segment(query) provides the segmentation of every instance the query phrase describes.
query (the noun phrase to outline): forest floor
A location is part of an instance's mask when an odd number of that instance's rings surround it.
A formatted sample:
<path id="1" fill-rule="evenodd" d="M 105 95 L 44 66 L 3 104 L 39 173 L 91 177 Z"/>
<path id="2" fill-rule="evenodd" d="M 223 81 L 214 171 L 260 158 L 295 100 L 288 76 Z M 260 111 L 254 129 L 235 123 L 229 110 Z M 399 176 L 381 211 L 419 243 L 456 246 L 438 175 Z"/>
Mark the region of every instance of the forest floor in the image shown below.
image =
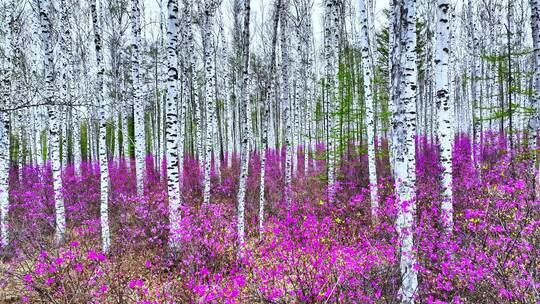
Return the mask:
<path id="1" fill-rule="evenodd" d="M 202 203 L 201 174 L 196 160 L 186 158 L 182 190 L 183 196 L 181 228 L 177 235 L 182 246 L 174 257 L 166 253 L 169 230 L 166 182 L 155 168 L 153 158 L 148 158 L 144 197 L 135 196 L 135 175 L 123 162 L 111 165 L 110 225 L 113 242 L 111 253 L 105 254 L 100 251 L 100 238 L 98 168 L 83 163 L 80 174 L 75 174 L 72 167 L 64 169 L 63 183 L 69 234 L 63 246 L 54 245 L 51 240 L 54 233 L 54 206 L 49 169 L 30 167 L 12 171 L 10 212 L 15 258 L 0 266 L 0 302 L 65 303 L 397 303 L 399 298 L 399 241 L 395 226 L 399 205 L 395 200 L 388 159 L 383 157 L 377 160 L 380 208 L 376 224 L 371 221 L 366 156 L 354 154 L 356 149 L 351 149 L 353 154 L 345 156 L 339 168 L 335 202 L 329 202 L 326 195 L 325 164 L 323 160 L 311 160 L 306 173 L 301 153 L 293 186 L 294 199 L 291 207 L 283 202 L 283 155 L 272 152 L 268 155 L 266 180 L 265 231 L 261 236 L 258 227 L 260 161 L 257 155 L 253 155 L 250 162 L 246 202 L 246 247 L 240 256 L 236 236 L 236 197 L 239 167 L 236 159 L 230 167 L 224 163 L 220 178 L 212 176 L 212 202 L 206 205 Z M 437 147 L 419 140 L 417 155 L 417 190 L 414 235 L 419 280 L 418 299 L 425 303 L 538 303 L 540 286 L 540 203 L 534 194 L 534 173 L 530 155 L 524 147 L 508 154 L 504 140 L 496 136 L 488 137 L 481 156 L 482 165 L 477 167 L 471 163 L 471 148 L 467 137 L 455 141 L 453 165 L 454 227 L 451 237 L 444 231 L 439 207 L 442 201 Z M 8 298 L 13 290 L 18 298 Z"/>

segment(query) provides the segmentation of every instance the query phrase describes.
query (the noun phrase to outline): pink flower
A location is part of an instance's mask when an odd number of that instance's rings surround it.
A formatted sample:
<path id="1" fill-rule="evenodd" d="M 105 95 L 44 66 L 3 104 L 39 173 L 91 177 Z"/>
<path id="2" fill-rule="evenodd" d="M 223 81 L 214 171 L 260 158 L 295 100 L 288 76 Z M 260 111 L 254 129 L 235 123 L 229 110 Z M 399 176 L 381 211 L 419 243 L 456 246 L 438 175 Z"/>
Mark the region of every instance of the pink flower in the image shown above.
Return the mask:
<path id="1" fill-rule="evenodd" d="M 131 280 L 129 283 L 129 288 L 133 289 L 137 287 L 143 287 L 144 285 L 144 281 L 139 279 L 135 280 Z"/>
<path id="2" fill-rule="evenodd" d="M 48 285 L 50 285 L 54 283 L 55 281 L 56 280 L 52 277 L 48 277 L 50 278 L 47 278 L 45 283 Z"/>
<path id="3" fill-rule="evenodd" d="M 105 261 L 107 257 L 102 253 L 100 253 L 97 255 L 97 259 L 100 261 Z"/>
<path id="4" fill-rule="evenodd" d="M 30 283 L 34 280 L 33 279 L 31 274 L 25 274 L 24 277 L 24 281 L 28 283 Z"/>
<path id="5" fill-rule="evenodd" d="M 82 272 L 83 270 L 84 269 L 82 264 L 78 263 L 74 266 L 74 267 L 77 272 Z"/>
<path id="6" fill-rule="evenodd" d="M 210 274 L 209 270 L 205 267 L 204 266 L 201 270 L 201 274 L 204 276 L 208 275 Z"/>
<path id="7" fill-rule="evenodd" d="M 98 256 L 96 252 L 92 250 L 89 250 L 87 256 L 88 259 L 91 260 L 97 260 L 98 258 Z"/>
<path id="8" fill-rule="evenodd" d="M 100 289 L 101 292 L 104 293 L 108 291 L 108 286 L 106 285 L 102 285 Z"/>

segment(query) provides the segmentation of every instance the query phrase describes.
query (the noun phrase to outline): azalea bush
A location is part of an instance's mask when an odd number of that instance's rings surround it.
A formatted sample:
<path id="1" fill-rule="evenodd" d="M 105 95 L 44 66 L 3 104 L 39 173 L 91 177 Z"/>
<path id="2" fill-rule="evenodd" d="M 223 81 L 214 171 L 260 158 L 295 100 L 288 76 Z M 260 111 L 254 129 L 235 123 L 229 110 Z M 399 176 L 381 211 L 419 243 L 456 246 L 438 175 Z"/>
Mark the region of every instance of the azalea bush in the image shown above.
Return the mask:
<path id="1" fill-rule="evenodd" d="M 196 159 L 186 157 L 183 177 L 180 229 L 176 235 L 182 247 L 172 255 L 167 249 L 169 231 L 165 172 L 148 156 L 144 196 L 136 196 L 133 164 L 125 161 L 110 162 L 111 193 L 110 202 L 110 221 L 113 240 L 111 253 L 100 252 L 99 195 L 99 169 L 92 162 L 64 168 L 62 179 L 68 229 L 65 241 L 59 243 L 54 240 L 54 207 L 50 166 L 13 168 L 10 174 L 12 247 L 1 263 L 0 289 L 5 290 L 4 297 L 30 303 L 399 303 L 400 270 L 400 251 L 395 224 L 399 205 L 393 193 L 393 181 L 387 155 L 381 153 L 377 159 L 380 206 L 375 223 L 371 218 L 365 147 L 350 146 L 339 169 L 336 201 L 328 202 L 325 175 L 326 163 L 317 156 L 324 155 L 323 145 L 319 145 L 305 172 L 303 150 L 299 154 L 298 171 L 293 183 L 293 203 L 289 206 L 282 200 L 284 151 L 267 151 L 266 198 L 265 220 L 263 234 L 258 229 L 260 155 L 253 154 L 250 160 L 246 212 L 247 241 L 241 252 L 236 240 L 236 198 L 239 164 L 236 156 L 230 166 L 223 162 L 220 176 L 213 172 L 212 203 L 203 205 L 200 164 Z M 440 206 L 443 199 L 440 184 L 442 169 L 438 160 L 438 145 L 423 138 L 417 140 L 417 203 L 414 234 L 419 282 L 418 299 L 426 303 L 538 303 L 540 295 L 540 200 L 535 197 L 532 153 L 523 146 L 510 152 L 504 138 L 492 133 L 485 133 L 483 149 L 474 148 L 467 137 L 461 136 L 456 139 L 453 156 L 454 227 L 451 235 L 444 230 Z M 381 150 L 388 146 L 384 140 L 379 140 Z"/>

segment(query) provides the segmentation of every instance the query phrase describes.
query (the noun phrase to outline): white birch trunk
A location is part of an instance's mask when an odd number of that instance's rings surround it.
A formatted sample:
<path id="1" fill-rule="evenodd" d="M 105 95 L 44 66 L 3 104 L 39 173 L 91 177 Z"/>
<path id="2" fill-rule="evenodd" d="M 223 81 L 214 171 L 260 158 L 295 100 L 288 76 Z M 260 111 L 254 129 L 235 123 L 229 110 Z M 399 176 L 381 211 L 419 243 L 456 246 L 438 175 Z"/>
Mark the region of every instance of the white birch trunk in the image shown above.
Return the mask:
<path id="1" fill-rule="evenodd" d="M 285 200 L 288 206 L 290 206 L 292 201 L 292 159 L 293 155 L 292 146 L 292 129 L 290 113 L 289 70 L 290 59 L 289 50 L 289 43 L 288 39 L 289 33 L 288 19 L 289 7 L 289 0 L 282 0 L 280 11 L 280 21 L 281 25 L 280 29 L 281 57 L 281 79 L 282 83 L 281 87 L 282 91 L 281 101 L 282 113 L 282 122 L 285 129 L 285 139 L 284 139 L 286 151 L 285 168 Z"/>
<path id="2" fill-rule="evenodd" d="M 480 90 L 478 82 L 480 61 L 479 54 L 479 47 L 478 38 L 475 32 L 476 28 L 477 28 L 472 9 L 473 9 L 472 0 L 468 0 L 468 15 L 469 27 L 472 51 L 471 66 L 471 91 L 470 116 L 472 129 L 473 141 L 472 158 L 475 164 L 478 165 L 478 154 L 474 145 L 480 142 L 479 110 L 480 104 Z"/>
<path id="3" fill-rule="evenodd" d="M 70 63 L 72 54 L 71 49 L 71 32 L 70 28 L 68 7 L 63 0 L 61 2 L 62 8 L 61 17 L 62 31 L 60 35 L 60 100 L 66 104 L 70 104 L 72 102 L 71 97 L 72 72 Z M 68 157 L 68 123 L 68 119 L 71 109 L 67 112 L 64 108 L 64 115 L 63 120 L 64 132 L 62 132 L 62 159 L 65 167 L 68 163 L 67 159 Z M 77 174 L 77 163 L 74 167 Z"/>
<path id="4" fill-rule="evenodd" d="M 52 26 L 49 18 L 50 14 L 50 4 L 49 0 L 39 0 L 39 11 L 41 30 L 41 38 L 43 43 L 45 75 L 45 91 L 44 98 L 48 108 L 49 128 L 50 151 L 51 159 L 51 168 L 53 179 L 53 187 L 55 206 L 55 219 L 56 223 L 55 234 L 55 240 L 59 243 L 64 241 L 66 228 L 65 211 L 62 190 L 60 154 L 60 137 L 58 111 L 58 107 L 53 104 L 54 100 L 54 93 L 53 48 L 51 38 L 51 34 Z"/>
<path id="5" fill-rule="evenodd" d="M 205 92 L 206 114 L 206 131 L 205 152 L 203 164 L 204 176 L 204 184 L 203 201 L 205 204 L 210 202 L 210 196 L 211 182 L 210 178 L 212 158 L 213 135 L 216 128 L 216 103 L 215 99 L 216 95 L 215 78 L 215 55 L 213 30 L 216 7 L 220 4 L 213 0 L 209 0 L 206 4 L 204 11 L 204 38 L 206 45 L 204 49 L 205 71 Z M 219 158 L 214 161 L 219 162 Z"/>
<path id="6" fill-rule="evenodd" d="M 9 204 L 9 183 L 10 141 L 10 113 L 3 110 L 10 106 L 12 83 L 11 75 L 12 65 L 11 29 L 9 24 L 12 19 L 11 7 L 7 9 L 8 14 L 4 29 L 6 34 L 3 45 L 4 53 L 4 62 L 1 62 L 2 73 L 1 77 L 0 90 L 2 95 L 0 101 L 0 227 L 1 247 L 5 249 L 9 244 L 9 226 L 8 222 Z M 10 2 L 10 6 L 13 4 Z"/>
<path id="7" fill-rule="evenodd" d="M 540 128 L 540 1 L 536 0 L 530 0 L 531 14 L 531 23 L 534 58 L 533 94 L 532 99 L 533 104 L 537 112 L 531 120 L 529 128 L 531 135 L 530 139 L 533 149 L 536 163 L 538 163 L 537 156 L 538 151 L 537 140 L 538 132 Z M 540 197 L 540 172 L 539 174 L 538 164 L 535 165 L 536 169 L 535 190 L 536 198 Z"/>
<path id="8" fill-rule="evenodd" d="M 262 130 L 261 153 L 261 166 L 260 171 L 261 173 L 259 189 L 260 198 L 259 201 L 259 233 L 262 238 L 264 231 L 264 216 L 265 194 L 266 160 L 269 146 L 268 143 L 268 132 L 270 105 L 272 101 L 272 93 L 274 90 L 274 77 L 276 61 L 276 56 L 277 34 L 280 14 L 281 0 L 276 0 L 274 8 L 273 25 L 273 30 L 270 60 L 270 72 L 269 70 L 270 79 L 266 87 L 266 95 L 263 104 L 264 108 L 261 120 L 262 120 Z"/>
<path id="9" fill-rule="evenodd" d="M 187 113 L 187 106 L 191 103 L 192 89 L 192 79 L 194 56 L 191 52 L 193 51 L 193 37 L 191 27 L 192 20 L 190 2 L 187 0 L 183 0 L 183 9 L 182 20 L 183 24 L 182 39 L 182 53 L 184 65 L 183 84 L 183 90 L 180 111 L 181 118 L 179 127 L 181 136 L 179 138 L 178 152 L 179 154 L 180 183 L 182 186 L 182 180 L 184 176 L 184 168 L 185 144 L 184 139 L 186 125 Z"/>
<path id="10" fill-rule="evenodd" d="M 106 141 L 106 129 L 107 123 L 106 114 L 107 110 L 104 101 L 104 95 L 105 89 L 103 76 L 105 71 L 102 47 L 102 33 L 97 14 L 96 0 L 94 0 L 90 5 L 92 20 L 97 69 L 96 80 L 95 94 L 98 107 L 99 115 L 98 142 L 99 141 L 98 159 L 100 171 L 100 219 L 101 229 L 102 251 L 108 253 L 111 245 L 110 232 L 108 214 L 109 180 L 108 159 Z"/>
<path id="11" fill-rule="evenodd" d="M 327 136 L 328 172 L 328 201 L 333 202 L 335 198 L 335 186 L 336 180 L 335 176 L 336 158 L 336 140 L 334 136 L 334 132 L 337 127 L 337 121 L 334 117 L 335 108 L 339 101 L 338 82 L 338 65 L 339 37 L 337 5 L 336 0 L 325 0 L 325 62 L 326 66 L 325 69 L 327 85 L 327 119 L 328 123 Z"/>
<path id="12" fill-rule="evenodd" d="M 441 163 L 444 168 L 442 183 L 444 194 L 444 198 L 441 208 L 443 215 L 443 220 L 447 232 L 451 232 L 453 225 L 452 185 L 452 145 L 454 136 L 453 131 L 453 103 L 449 95 L 449 66 L 450 35 L 449 30 L 449 12 L 450 6 L 448 0 L 438 0 L 436 37 L 435 62 L 435 84 L 437 97 L 438 115 L 438 137 L 440 145 L 440 159 Z"/>
<path id="13" fill-rule="evenodd" d="M 371 208 L 371 214 L 373 223 L 377 221 L 378 198 L 377 189 L 377 178 L 375 152 L 374 131 L 375 127 L 374 116 L 374 101 L 372 95 L 372 74 L 374 66 L 372 60 L 371 49 L 368 30 L 370 28 L 366 3 L 366 0 L 360 0 L 360 15 L 361 23 L 360 38 L 363 70 L 364 82 L 365 110 L 366 112 L 365 120 L 367 131 L 368 165 Z"/>
<path id="14" fill-rule="evenodd" d="M 176 0 L 168 0 L 167 9 L 168 13 L 167 24 L 167 50 L 168 72 L 167 86 L 166 109 L 166 142 L 167 164 L 167 184 L 169 204 L 169 218 L 170 224 L 169 247 L 172 250 L 177 250 L 180 246 L 177 236 L 179 230 L 180 214 L 179 210 L 181 201 L 179 185 L 178 150 L 178 137 L 183 135 L 179 133 L 178 122 L 178 111 L 177 107 L 178 99 L 178 61 L 176 51 L 178 40 L 178 5 Z"/>
<path id="15" fill-rule="evenodd" d="M 241 131 L 240 133 L 242 137 L 241 141 L 240 160 L 240 170 L 239 187 L 237 199 L 237 223 L 238 243 L 241 256 L 245 242 L 245 199 L 248 170 L 249 156 L 249 144 L 250 140 L 249 135 L 248 119 L 249 87 L 249 55 L 250 45 L 249 41 L 250 37 L 250 0 L 245 0 L 244 5 L 244 25 L 242 34 L 243 40 L 242 46 L 243 58 L 243 77 L 241 93 L 241 105 L 240 109 L 241 115 Z"/>
<path id="16" fill-rule="evenodd" d="M 142 41 L 141 32 L 140 17 L 139 0 L 131 0 L 131 9 L 130 18 L 132 33 L 132 73 L 134 96 L 133 107 L 134 105 L 134 119 L 135 161 L 136 170 L 137 192 L 138 195 L 143 195 L 144 189 L 145 165 L 146 150 L 145 143 L 145 103 L 142 94 L 142 83 L 140 69 L 142 59 L 141 54 Z"/>
<path id="17" fill-rule="evenodd" d="M 401 51 L 404 65 L 401 80 L 402 91 L 396 108 L 399 116 L 394 123 L 396 140 L 395 144 L 396 148 L 395 155 L 396 191 L 398 202 L 398 208 L 397 229 L 401 251 L 400 266 L 402 281 L 400 292 L 402 299 L 402 303 L 413 303 L 418 287 L 417 272 L 415 268 L 416 258 L 413 241 L 414 217 L 416 207 L 415 198 L 416 169 L 415 150 L 416 120 L 417 76 L 416 33 L 416 11 L 415 0 L 404 0 L 401 12 L 401 19 L 402 33 L 404 33 Z"/>

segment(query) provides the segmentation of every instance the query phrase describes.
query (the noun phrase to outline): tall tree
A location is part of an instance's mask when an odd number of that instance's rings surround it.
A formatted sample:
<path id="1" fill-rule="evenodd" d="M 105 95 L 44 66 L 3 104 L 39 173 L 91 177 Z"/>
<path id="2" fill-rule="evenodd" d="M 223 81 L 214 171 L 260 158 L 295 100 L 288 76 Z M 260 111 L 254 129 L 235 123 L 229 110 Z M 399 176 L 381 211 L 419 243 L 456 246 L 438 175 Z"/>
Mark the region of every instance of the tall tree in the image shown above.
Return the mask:
<path id="1" fill-rule="evenodd" d="M 243 14 L 244 20 L 242 34 L 243 69 L 243 78 L 241 92 L 241 104 L 240 109 L 241 131 L 240 133 L 242 137 L 241 141 L 240 158 L 240 169 L 239 188 L 237 198 L 237 229 L 239 246 L 241 253 L 245 242 L 245 198 L 249 159 L 249 150 L 250 134 L 248 124 L 249 82 L 250 83 L 249 71 L 250 51 L 250 0 L 245 0 Z"/>
<path id="2" fill-rule="evenodd" d="M 4 55 L 2 59 L 0 67 L 2 73 L 0 85 L 0 92 L 1 96 L 0 101 L 0 230 L 1 244 L 2 248 L 6 248 L 9 244 L 8 218 L 9 208 L 9 179 L 10 147 L 10 135 L 11 123 L 10 114 L 6 109 L 10 106 L 10 102 L 12 95 L 12 49 L 11 28 L 13 20 L 13 2 L 4 2 L 4 12 L 6 13 L 3 31 L 5 32 L 3 44 Z"/>
<path id="3" fill-rule="evenodd" d="M 60 136 L 58 110 L 59 106 L 54 104 L 54 95 L 55 89 L 54 85 L 55 77 L 53 59 L 53 47 L 51 35 L 52 26 L 50 18 L 50 4 L 49 0 L 39 0 L 38 3 L 41 30 L 40 32 L 43 45 L 44 56 L 45 88 L 44 101 L 48 109 L 50 150 L 51 160 L 51 168 L 53 179 L 53 186 L 55 206 L 56 223 L 55 234 L 55 238 L 58 243 L 64 241 L 66 226 L 64 202 L 62 192 L 61 168 L 60 157 Z"/>
<path id="4" fill-rule="evenodd" d="M 402 279 L 401 288 L 402 303 L 413 303 L 418 286 L 417 272 L 415 268 L 416 258 L 413 241 L 414 215 L 416 208 L 415 195 L 416 173 L 415 141 L 416 131 L 416 112 L 417 84 L 416 23 L 416 0 L 403 0 L 395 4 L 395 13 L 399 13 L 400 31 L 402 35 L 400 53 L 402 66 L 400 82 L 400 94 L 399 98 L 394 106 L 393 121 L 395 141 L 395 155 L 395 184 L 398 207 L 397 229 L 399 238 L 399 243 L 401 250 L 400 267 Z"/>
<path id="5" fill-rule="evenodd" d="M 142 85 L 141 64 L 142 60 L 141 53 L 142 44 L 141 29 L 140 15 L 139 0 L 131 0 L 131 11 L 130 18 L 132 33 L 132 53 L 131 57 L 132 65 L 132 71 L 133 91 L 134 99 L 133 103 L 134 109 L 134 121 L 135 153 L 136 176 L 137 186 L 137 191 L 138 195 L 143 195 L 144 189 L 145 163 L 146 152 L 145 139 L 145 103 L 142 94 Z"/>
<path id="6" fill-rule="evenodd" d="M 278 28 L 281 4 L 281 0 L 275 0 L 273 15 L 273 31 L 271 45 L 270 66 L 269 75 L 270 79 L 266 85 L 266 94 L 263 106 L 264 107 L 262 121 L 262 136 L 261 159 L 261 166 L 260 170 L 261 174 L 260 178 L 259 199 L 259 231 L 261 236 L 263 234 L 264 222 L 265 189 L 266 161 L 269 146 L 268 145 L 268 124 L 270 108 L 270 104 L 272 100 L 272 92 L 274 92 L 275 87 L 274 83 L 275 79 L 274 78 L 276 63 L 276 52 Z"/>
<path id="7" fill-rule="evenodd" d="M 102 248 L 103 252 L 108 252 L 111 244 L 108 214 L 109 180 L 108 160 L 107 151 L 107 135 L 106 137 L 107 121 L 106 117 L 107 109 L 104 100 L 104 92 L 105 88 L 103 78 L 105 70 L 103 57 L 102 38 L 102 33 L 100 23 L 98 19 L 98 15 L 97 0 L 93 0 L 90 5 L 94 37 L 94 43 L 96 58 L 97 69 L 95 89 L 96 103 L 98 108 L 99 114 L 98 143 L 98 158 L 100 170 L 100 218 L 101 228 Z"/>
<path id="8" fill-rule="evenodd" d="M 364 85 L 365 108 L 366 114 L 365 116 L 367 133 L 368 163 L 371 209 L 372 221 L 376 221 L 377 217 L 378 202 L 377 185 L 377 174 L 376 169 L 374 131 L 375 131 L 374 110 L 374 102 L 372 94 L 373 64 L 371 49 L 371 43 L 368 30 L 370 28 L 366 0 L 360 0 L 360 11 L 361 25 L 360 38 L 362 58 L 363 67 Z"/>
<path id="9" fill-rule="evenodd" d="M 471 83 L 471 106 L 472 110 L 471 117 L 471 122 L 473 134 L 473 148 L 471 156 L 477 166 L 478 162 L 478 152 L 475 144 L 479 143 L 481 134 L 480 119 L 479 111 L 480 107 L 480 92 L 479 75 L 481 67 L 480 68 L 479 40 L 476 31 L 478 27 L 476 23 L 476 18 L 474 17 L 472 0 L 468 0 L 467 14 L 472 51 L 472 55 L 470 69 L 471 77 L 470 75 Z"/>
<path id="10" fill-rule="evenodd" d="M 206 129 L 205 152 L 203 165 L 204 175 L 204 186 L 203 199 L 204 203 L 210 203 L 210 189 L 211 183 L 210 178 L 212 157 L 212 153 L 214 133 L 217 131 L 216 106 L 216 90 L 215 47 L 213 31 L 215 14 L 217 8 L 220 4 L 220 0 L 206 0 L 204 8 L 204 23 L 203 38 L 205 43 L 204 52 L 205 78 L 206 81 L 205 86 L 206 121 Z M 219 158 L 214 160 L 219 163 Z"/>
<path id="11" fill-rule="evenodd" d="M 535 149 L 536 167 L 535 193 L 537 198 L 540 197 L 540 179 L 538 155 L 537 135 L 540 129 L 540 1 L 536 0 L 530 0 L 531 14 L 531 22 L 532 36 L 534 60 L 533 89 L 533 93 L 532 97 L 536 112 L 530 123 L 530 127 L 532 147 Z"/>
<path id="12" fill-rule="evenodd" d="M 444 167 L 442 183 L 444 194 L 444 200 L 442 204 L 442 211 L 447 231 L 451 231 L 453 224 L 452 189 L 452 144 L 454 136 L 453 129 L 453 104 L 449 96 L 449 70 L 448 66 L 449 62 L 450 38 L 449 27 L 449 0 L 438 0 L 436 37 L 435 60 L 435 83 L 437 100 L 438 116 L 438 137 L 440 145 L 440 155 L 441 163 Z"/>
<path id="13" fill-rule="evenodd" d="M 333 201 L 335 197 L 336 171 L 336 140 L 334 132 L 337 128 L 337 120 L 334 116 L 339 101 L 338 78 L 338 64 L 340 39 L 338 5 L 339 0 L 325 0 L 324 23 L 324 35 L 325 43 L 324 48 L 325 68 L 326 118 L 327 123 L 326 132 L 328 168 L 328 195 L 329 201 Z"/>
<path id="14" fill-rule="evenodd" d="M 178 137 L 183 136 L 179 132 L 177 103 L 178 105 L 178 61 L 177 57 L 178 31 L 179 26 L 178 15 L 178 5 L 177 0 L 168 0 L 167 9 L 168 13 L 167 24 L 167 52 L 168 70 L 167 89 L 166 112 L 166 142 L 167 164 L 167 184 L 169 204 L 169 217 L 170 225 L 169 248 L 174 250 L 180 246 L 176 234 L 179 229 L 180 213 L 179 209 L 181 200 L 179 184 L 178 149 Z"/>
<path id="15" fill-rule="evenodd" d="M 69 19 L 69 7 L 64 0 L 61 0 L 60 3 L 62 7 L 60 20 L 62 25 L 62 30 L 60 34 L 60 80 L 60 101 L 69 106 L 72 102 L 71 94 L 72 76 L 72 65 L 70 64 L 72 60 L 71 41 L 71 31 Z M 68 147 L 67 142 L 68 133 L 67 128 L 67 123 L 63 123 L 66 127 L 62 137 L 64 144 L 62 145 L 63 159 L 64 163 L 67 164 Z M 77 148 L 73 144 L 73 153 L 78 162 L 74 163 L 75 172 L 77 173 L 80 165 L 80 153 L 78 153 Z M 66 116 L 73 111 L 70 107 L 70 113 L 64 110 L 64 116 Z M 68 121 L 64 118 L 64 122 Z"/>
<path id="16" fill-rule="evenodd" d="M 289 0 L 282 0 L 280 11 L 280 26 L 281 70 L 281 86 L 282 90 L 281 95 L 282 119 L 282 125 L 285 129 L 285 147 L 286 151 L 285 162 L 285 200 L 289 207 L 292 201 L 292 163 L 293 153 L 292 140 L 293 140 L 291 116 L 290 94 L 289 67 L 290 62 L 289 45 Z"/>

